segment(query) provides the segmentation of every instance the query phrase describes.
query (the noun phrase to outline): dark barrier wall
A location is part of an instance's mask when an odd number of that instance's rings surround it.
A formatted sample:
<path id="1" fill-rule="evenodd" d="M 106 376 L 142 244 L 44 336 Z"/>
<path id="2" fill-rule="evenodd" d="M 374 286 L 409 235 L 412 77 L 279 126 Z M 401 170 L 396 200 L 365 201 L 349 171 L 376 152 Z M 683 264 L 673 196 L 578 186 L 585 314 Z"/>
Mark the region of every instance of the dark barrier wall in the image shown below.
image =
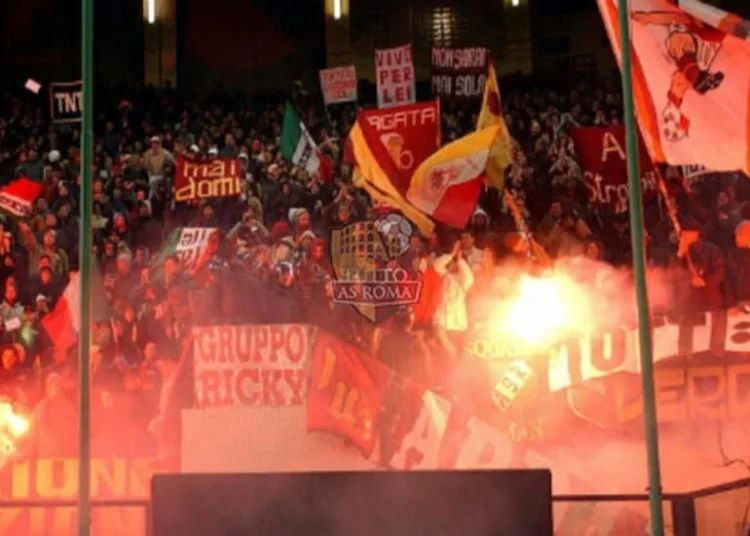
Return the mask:
<path id="1" fill-rule="evenodd" d="M 502 535 L 525 536 L 552 536 L 551 473 L 546 470 L 513 471 L 461 471 L 271 474 L 217 475 L 155 475 L 152 481 L 152 527 L 154 535 L 179 534 L 185 536 L 237 535 L 312 536 L 436 536 L 487 536 Z"/>
<path id="2" fill-rule="evenodd" d="M 80 78 L 80 0 L 38 0 L 4 1 L 0 3 L 0 89 L 21 88 L 27 78 L 34 78 L 45 85 L 52 81 L 74 80 Z M 142 79 L 143 63 L 142 4 L 139 0 L 95 0 L 95 70 L 98 83 L 124 84 Z"/>

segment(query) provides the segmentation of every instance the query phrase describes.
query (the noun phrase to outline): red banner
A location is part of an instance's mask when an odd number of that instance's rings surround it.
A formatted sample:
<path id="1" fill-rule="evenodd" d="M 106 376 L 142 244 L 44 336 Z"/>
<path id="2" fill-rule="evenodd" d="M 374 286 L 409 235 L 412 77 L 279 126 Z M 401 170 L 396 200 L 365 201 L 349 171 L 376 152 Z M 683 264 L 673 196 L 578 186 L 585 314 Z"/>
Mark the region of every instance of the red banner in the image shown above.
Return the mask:
<path id="1" fill-rule="evenodd" d="M 489 49 L 482 47 L 475 48 L 432 48 L 432 72 L 431 76 L 433 95 L 443 97 L 481 98 L 483 94 L 489 60 Z"/>
<path id="2" fill-rule="evenodd" d="M 399 173 L 397 177 L 390 177 L 392 182 L 402 195 L 407 191 L 413 173 L 422 162 L 440 147 L 440 114 L 438 100 L 391 108 L 383 110 L 369 110 L 360 112 L 358 119 L 365 137 L 373 142 L 370 146 L 373 153 L 379 161 L 389 155 Z"/>
<path id="3" fill-rule="evenodd" d="M 241 193 L 241 183 L 243 179 L 243 169 L 239 159 L 222 159 L 218 158 L 196 161 L 180 158 L 177 164 L 174 185 L 175 201 L 182 202 L 203 199 L 236 196 Z"/>
<path id="4" fill-rule="evenodd" d="M 307 425 L 309 430 L 325 430 L 347 438 L 359 447 L 365 457 L 369 457 L 374 449 L 377 437 L 377 429 L 380 410 L 391 374 L 388 368 L 365 353 L 343 343 L 326 332 L 321 331 L 315 344 L 311 374 L 311 384 L 308 397 L 307 414 Z"/>
<path id="5" fill-rule="evenodd" d="M 589 202 L 600 208 L 607 207 L 621 211 L 626 210 L 628 202 L 627 169 L 624 126 L 619 125 L 607 127 L 572 128 L 571 134 L 579 162 L 582 168 L 589 195 Z M 645 197 L 654 195 L 658 192 L 657 177 L 643 141 L 639 133 L 639 166 L 643 194 Z"/>

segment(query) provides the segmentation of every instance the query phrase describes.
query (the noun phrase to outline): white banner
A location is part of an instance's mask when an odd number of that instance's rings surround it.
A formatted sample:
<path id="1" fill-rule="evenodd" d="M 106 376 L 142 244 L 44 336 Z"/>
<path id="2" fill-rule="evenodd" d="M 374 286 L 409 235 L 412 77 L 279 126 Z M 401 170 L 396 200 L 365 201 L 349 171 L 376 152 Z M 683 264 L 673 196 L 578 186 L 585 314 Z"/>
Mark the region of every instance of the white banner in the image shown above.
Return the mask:
<path id="1" fill-rule="evenodd" d="M 374 462 L 364 458 L 356 447 L 331 434 L 308 433 L 305 406 L 275 407 L 245 407 L 190 409 L 182 411 L 181 468 L 183 472 L 232 473 L 247 473 L 337 471 L 369 471 L 378 470 Z"/>
<path id="2" fill-rule="evenodd" d="M 415 76 L 411 48 L 411 44 L 398 47 L 376 50 L 377 101 L 379 108 L 386 108 L 394 106 L 414 103 L 416 98 Z"/>
<path id="3" fill-rule="evenodd" d="M 320 80 L 323 99 L 326 106 L 331 104 L 357 101 L 357 86 L 358 82 L 355 67 L 352 65 L 349 66 L 320 70 Z"/>
<path id="4" fill-rule="evenodd" d="M 309 325 L 230 325 L 194 327 L 194 375 L 196 399 L 200 407 L 253 406 L 276 406 L 303 405 L 307 387 L 306 370 L 311 348 Z"/>
<path id="5" fill-rule="evenodd" d="M 548 379 L 550 391 L 558 391 L 583 382 L 621 372 L 640 373 L 638 329 L 620 329 L 593 337 L 584 337 L 555 349 L 550 353 Z M 679 323 L 665 323 L 652 328 L 653 360 L 659 362 L 672 357 L 692 355 L 713 350 L 740 353 L 750 353 L 750 335 L 747 328 L 750 324 L 750 313 L 728 315 L 727 310 L 698 314 L 693 318 L 683 320 Z"/>

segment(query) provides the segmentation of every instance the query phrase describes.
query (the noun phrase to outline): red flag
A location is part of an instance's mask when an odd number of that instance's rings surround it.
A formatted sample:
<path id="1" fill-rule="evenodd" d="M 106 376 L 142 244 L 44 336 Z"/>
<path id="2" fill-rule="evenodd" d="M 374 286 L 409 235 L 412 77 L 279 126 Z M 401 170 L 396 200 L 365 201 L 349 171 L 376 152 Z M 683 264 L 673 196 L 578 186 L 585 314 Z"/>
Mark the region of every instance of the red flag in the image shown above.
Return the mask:
<path id="1" fill-rule="evenodd" d="M 311 386 L 309 391 L 307 409 L 307 425 L 309 430 L 322 430 L 334 433 L 348 439 L 357 445 L 365 457 L 370 457 L 377 439 L 376 429 L 380 411 L 391 373 L 388 368 L 367 354 L 343 343 L 326 332 L 321 331 L 315 345 L 311 373 Z"/>

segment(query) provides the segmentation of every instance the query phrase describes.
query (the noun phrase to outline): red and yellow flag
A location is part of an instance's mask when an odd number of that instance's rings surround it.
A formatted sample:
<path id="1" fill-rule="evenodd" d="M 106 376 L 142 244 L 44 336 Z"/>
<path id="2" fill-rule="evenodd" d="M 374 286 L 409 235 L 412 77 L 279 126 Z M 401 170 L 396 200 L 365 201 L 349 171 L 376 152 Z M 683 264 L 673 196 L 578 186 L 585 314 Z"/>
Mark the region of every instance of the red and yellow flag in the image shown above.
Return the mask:
<path id="1" fill-rule="evenodd" d="M 391 371 L 386 366 L 367 354 L 343 343 L 325 331 L 320 331 L 314 348 L 307 405 L 307 426 L 309 430 L 321 430 L 333 433 L 351 441 L 358 446 L 364 456 L 369 457 L 374 449 L 377 439 L 378 423 L 386 389 L 391 377 Z"/>
<path id="2" fill-rule="evenodd" d="M 445 223 L 458 228 L 463 228 L 475 210 L 492 149 L 495 145 L 495 140 L 500 130 L 500 125 L 495 125 L 465 136 L 444 147 L 422 163 L 414 173 L 406 198 L 418 209 Z"/>
<path id="3" fill-rule="evenodd" d="M 477 132 L 493 126 L 498 126 L 498 132 L 488 158 L 486 173 L 489 184 L 501 191 L 504 185 L 505 170 L 512 161 L 512 145 L 511 138 L 503 117 L 500 101 L 500 92 L 493 63 L 490 62 L 483 96 L 482 105 L 477 123 Z"/>
<path id="4" fill-rule="evenodd" d="M 422 212 L 410 204 L 400 192 L 393 177 L 399 177 L 400 173 L 389 155 L 378 157 L 376 152 L 379 147 L 372 147 L 382 141 L 367 136 L 358 119 L 351 131 L 349 136 L 355 167 L 353 175 L 353 179 L 355 186 L 362 188 L 375 200 L 402 212 L 404 216 L 413 222 L 424 236 L 431 236 L 434 230 L 434 223 Z"/>

